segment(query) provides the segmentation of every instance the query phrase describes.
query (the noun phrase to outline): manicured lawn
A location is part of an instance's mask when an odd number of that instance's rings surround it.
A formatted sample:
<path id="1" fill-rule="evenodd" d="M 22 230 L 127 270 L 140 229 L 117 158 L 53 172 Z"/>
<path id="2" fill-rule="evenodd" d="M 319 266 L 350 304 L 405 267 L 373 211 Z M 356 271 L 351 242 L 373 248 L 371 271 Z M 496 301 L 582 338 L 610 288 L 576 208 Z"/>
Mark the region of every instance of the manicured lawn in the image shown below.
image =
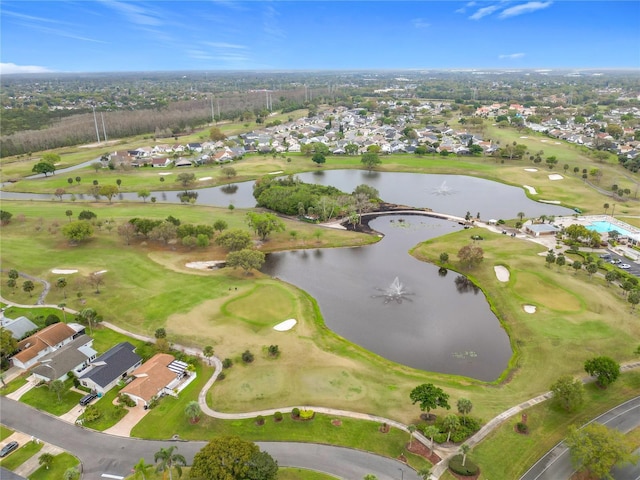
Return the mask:
<path id="1" fill-rule="evenodd" d="M 94 403 L 95 407 L 101 412 L 101 416 L 97 420 L 90 422 L 84 421 L 82 426 L 99 431 L 103 431 L 113 426 L 127 414 L 127 409 L 112 402 L 117 398 L 120 389 L 116 386 L 104 396 Z"/>
<path id="2" fill-rule="evenodd" d="M 12 471 L 36 454 L 43 448 L 44 444 L 40 442 L 38 444 L 34 441 L 30 441 L 23 445 L 22 445 L 16 450 L 8 456 L 0 460 L 0 466 Z"/>
<path id="3" fill-rule="evenodd" d="M 68 380 L 64 382 L 66 388 L 61 395 L 60 401 L 54 392 L 50 390 L 47 385 L 43 385 L 33 388 L 27 392 L 21 397 L 20 401 L 40 410 L 42 410 L 57 416 L 64 414 L 77 405 L 82 396 L 80 393 L 69 390 L 72 385 L 72 381 Z"/>
<path id="4" fill-rule="evenodd" d="M 6 317 L 14 319 L 21 316 L 25 316 L 40 328 L 44 328 L 46 318 L 50 315 L 55 315 L 62 321 L 64 321 L 64 316 L 61 310 L 58 309 L 45 307 L 41 308 L 27 308 L 11 306 L 6 309 L 4 313 Z M 68 314 L 66 319 L 70 320 L 74 317 Z M 12 300 L 13 296 L 11 296 Z"/>
<path id="5" fill-rule="evenodd" d="M 548 401 L 526 410 L 530 431 L 528 435 L 520 435 L 514 431 L 515 424 L 522 419 L 518 415 L 509 420 L 473 450 L 472 459 L 480 465 L 486 478 L 518 478 L 534 463 L 565 436 L 568 427 L 573 424 L 581 425 L 609 409 L 636 395 L 640 389 L 640 372 L 625 373 L 617 383 L 602 391 L 593 384 L 587 385 L 585 389 L 587 403 L 575 413 L 566 413 Z M 509 452 L 509 462 L 502 461 L 505 457 L 505 452 Z"/>
<path id="6" fill-rule="evenodd" d="M 4 387 L 0 388 L 0 395 L 6 395 L 15 391 L 21 387 L 26 384 L 29 375 L 24 374 L 7 383 Z"/>
<path id="7" fill-rule="evenodd" d="M 336 478 L 330 475 L 324 473 L 298 468 L 278 468 L 278 480 L 332 480 Z"/>
<path id="8" fill-rule="evenodd" d="M 0 441 L 3 440 L 4 440 L 14 433 L 12 430 L 2 425 L 0 425 Z"/>
<path id="9" fill-rule="evenodd" d="M 39 467 L 36 471 L 29 476 L 29 480 L 58 480 L 64 477 L 64 473 L 68 468 L 75 467 L 79 465 L 78 459 L 67 453 L 62 453 L 55 456 L 51 466 L 48 470 L 43 466 Z"/>

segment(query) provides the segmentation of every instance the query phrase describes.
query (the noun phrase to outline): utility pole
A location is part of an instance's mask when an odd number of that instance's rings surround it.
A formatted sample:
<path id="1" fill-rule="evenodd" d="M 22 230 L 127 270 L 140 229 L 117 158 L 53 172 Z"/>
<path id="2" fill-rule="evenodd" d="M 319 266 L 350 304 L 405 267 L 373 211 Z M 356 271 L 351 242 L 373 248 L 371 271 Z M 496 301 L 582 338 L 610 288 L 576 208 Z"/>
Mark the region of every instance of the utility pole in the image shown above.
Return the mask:
<path id="1" fill-rule="evenodd" d="M 103 129 L 103 134 L 105 142 L 108 140 L 107 137 L 105 124 L 104 119 L 103 112 L 101 112 L 101 117 Z"/>
<path id="2" fill-rule="evenodd" d="M 95 127 L 96 131 L 97 139 L 98 143 L 100 143 L 100 140 L 98 127 L 95 109 L 95 105 L 92 105 L 94 120 Z"/>

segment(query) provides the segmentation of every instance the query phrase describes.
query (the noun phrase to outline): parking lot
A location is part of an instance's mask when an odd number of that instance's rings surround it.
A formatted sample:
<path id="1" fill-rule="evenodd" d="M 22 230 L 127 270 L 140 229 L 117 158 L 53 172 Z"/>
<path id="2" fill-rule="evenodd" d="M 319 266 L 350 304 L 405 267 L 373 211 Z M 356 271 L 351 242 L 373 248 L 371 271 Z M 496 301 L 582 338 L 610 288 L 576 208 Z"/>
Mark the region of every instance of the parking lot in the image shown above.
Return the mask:
<path id="1" fill-rule="evenodd" d="M 608 249 L 606 255 L 610 256 L 606 258 L 601 257 L 603 260 L 613 264 L 614 260 L 616 262 L 615 265 L 621 271 L 625 271 L 636 276 L 640 277 L 640 265 Z M 629 268 L 620 268 L 620 265 L 625 265 L 625 264 L 629 266 Z"/>

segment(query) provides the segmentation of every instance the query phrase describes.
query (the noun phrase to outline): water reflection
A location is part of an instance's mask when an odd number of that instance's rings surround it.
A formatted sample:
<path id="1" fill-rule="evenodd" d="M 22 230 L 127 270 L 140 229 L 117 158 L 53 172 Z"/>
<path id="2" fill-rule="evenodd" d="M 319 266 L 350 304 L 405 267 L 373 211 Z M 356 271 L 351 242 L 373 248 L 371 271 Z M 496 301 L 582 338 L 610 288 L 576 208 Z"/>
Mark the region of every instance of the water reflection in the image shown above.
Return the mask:
<path id="1" fill-rule="evenodd" d="M 238 190 L 238 185 L 234 184 L 231 184 L 220 187 L 220 190 L 225 194 L 230 195 L 235 194 Z"/>
<path id="2" fill-rule="evenodd" d="M 488 381 L 496 379 L 507 366 L 511 353 L 509 340 L 481 292 L 476 293 L 473 287 L 455 279 L 458 275 L 441 275 L 439 267 L 416 260 L 407 253 L 410 248 L 422 241 L 462 228 L 457 224 L 437 219 L 418 216 L 401 216 L 391 223 L 392 217 L 380 217 L 370 222 L 371 227 L 385 234 L 380 243 L 363 247 L 325 249 L 320 257 L 308 251 L 274 253 L 267 256 L 263 272 L 302 288 L 317 300 L 326 324 L 331 330 L 353 342 L 390 360 L 419 369 L 463 375 Z M 399 292 L 410 291 L 412 301 L 399 303 L 392 301 L 385 304 L 380 298 L 372 298 L 376 290 L 388 286 L 396 276 L 402 287 Z M 464 352 L 474 352 L 475 356 L 464 355 Z"/>

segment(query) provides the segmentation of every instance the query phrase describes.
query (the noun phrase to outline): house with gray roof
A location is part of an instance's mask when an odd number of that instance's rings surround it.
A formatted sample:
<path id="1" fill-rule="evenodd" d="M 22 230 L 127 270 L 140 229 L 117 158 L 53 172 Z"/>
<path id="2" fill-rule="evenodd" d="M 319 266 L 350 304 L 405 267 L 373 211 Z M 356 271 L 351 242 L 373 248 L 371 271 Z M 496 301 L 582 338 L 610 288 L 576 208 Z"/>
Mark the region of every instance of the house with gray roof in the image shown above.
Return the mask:
<path id="1" fill-rule="evenodd" d="M 93 339 L 85 334 L 83 334 L 58 349 L 40 358 L 39 363 L 31 371 L 34 377 L 40 380 L 47 382 L 57 380 L 65 380 L 70 372 L 77 374 L 83 371 L 96 356 L 97 352 L 92 347 Z"/>
<path id="2" fill-rule="evenodd" d="M 88 368 L 79 375 L 79 380 L 82 385 L 98 393 L 105 394 L 118 383 L 142 364 L 142 358 L 134 352 L 135 348 L 130 342 L 121 342 L 91 362 Z"/>
<path id="3" fill-rule="evenodd" d="M 33 332 L 39 328 L 25 316 L 21 316 L 15 319 L 13 319 L 6 317 L 2 314 L 0 317 L 0 327 L 4 328 L 10 331 L 14 339 L 18 340 L 22 339 L 29 332 Z"/>

